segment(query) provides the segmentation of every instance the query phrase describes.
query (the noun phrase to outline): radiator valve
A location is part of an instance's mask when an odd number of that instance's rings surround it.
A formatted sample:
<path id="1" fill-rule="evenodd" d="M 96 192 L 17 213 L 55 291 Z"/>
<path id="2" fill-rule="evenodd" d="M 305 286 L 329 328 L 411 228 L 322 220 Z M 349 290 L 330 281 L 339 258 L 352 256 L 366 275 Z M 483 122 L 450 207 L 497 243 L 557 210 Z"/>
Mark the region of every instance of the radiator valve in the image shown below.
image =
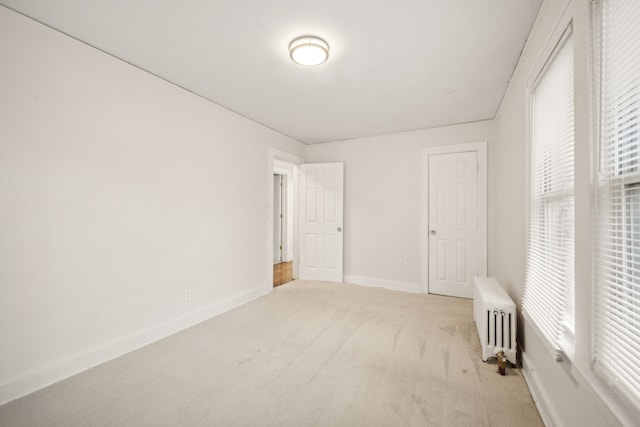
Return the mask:
<path id="1" fill-rule="evenodd" d="M 498 365 L 498 373 L 503 376 L 506 374 L 506 359 L 507 361 L 505 354 L 503 350 L 501 350 L 496 354 Z"/>

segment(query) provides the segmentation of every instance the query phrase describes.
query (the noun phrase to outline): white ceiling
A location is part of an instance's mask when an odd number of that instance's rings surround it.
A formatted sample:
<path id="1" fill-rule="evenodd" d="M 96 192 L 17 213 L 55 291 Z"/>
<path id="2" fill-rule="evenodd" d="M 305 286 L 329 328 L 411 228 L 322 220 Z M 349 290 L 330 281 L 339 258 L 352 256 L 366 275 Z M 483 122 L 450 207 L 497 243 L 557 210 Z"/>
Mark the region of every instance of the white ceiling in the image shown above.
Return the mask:
<path id="1" fill-rule="evenodd" d="M 305 143 L 320 143 L 494 118 L 542 0 L 162 0 L 0 0 L 0 3 L 150 72 L 227 108 Z M 330 61 L 318 67 L 306 68 L 293 64 L 288 55 L 288 43 L 299 35 L 319 35 L 331 45 Z"/>

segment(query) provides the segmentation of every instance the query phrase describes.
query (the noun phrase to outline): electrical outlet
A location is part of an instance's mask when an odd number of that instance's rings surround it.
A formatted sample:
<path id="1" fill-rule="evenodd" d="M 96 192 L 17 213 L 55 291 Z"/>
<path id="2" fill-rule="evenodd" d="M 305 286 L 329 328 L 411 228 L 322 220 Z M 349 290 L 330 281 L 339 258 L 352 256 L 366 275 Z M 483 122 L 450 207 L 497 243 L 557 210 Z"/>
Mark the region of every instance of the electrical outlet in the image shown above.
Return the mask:
<path id="1" fill-rule="evenodd" d="M 183 296 L 185 302 L 192 300 L 191 299 L 191 290 L 187 288 L 188 289 L 184 289 Z"/>
<path id="2" fill-rule="evenodd" d="M 406 265 L 410 265 L 410 257 L 408 256 L 404 256 L 403 260 L 403 264 Z"/>

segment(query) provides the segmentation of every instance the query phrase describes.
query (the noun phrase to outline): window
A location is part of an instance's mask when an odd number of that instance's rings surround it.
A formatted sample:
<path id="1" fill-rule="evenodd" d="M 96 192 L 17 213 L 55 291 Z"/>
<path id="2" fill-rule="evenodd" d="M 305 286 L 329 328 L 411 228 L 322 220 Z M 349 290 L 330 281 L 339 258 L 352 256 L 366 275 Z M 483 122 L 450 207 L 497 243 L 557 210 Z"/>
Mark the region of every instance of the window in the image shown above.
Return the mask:
<path id="1" fill-rule="evenodd" d="M 557 360 L 561 360 L 561 341 L 566 337 L 572 337 L 574 333 L 574 132 L 573 45 L 570 27 L 564 34 L 536 82 L 531 93 L 531 164 L 529 226 L 527 260 L 523 304 L 523 313 L 528 320 L 542 335 L 545 341 L 556 354 Z"/>
<path id="2" fill-rule="evenodd" d="M 598 114 L 599 170 L 596 188 L 597 206 L 594 303 L 595 312 L 594 331 L 594 369 L 640 408 L 640 161 L 640 24 L 640 3 L 636 0 L 598 0 L 595 15 L 598 21 L 595 26 L 594 39 L 599 52 L 595 55 L 598 80 Z"/>

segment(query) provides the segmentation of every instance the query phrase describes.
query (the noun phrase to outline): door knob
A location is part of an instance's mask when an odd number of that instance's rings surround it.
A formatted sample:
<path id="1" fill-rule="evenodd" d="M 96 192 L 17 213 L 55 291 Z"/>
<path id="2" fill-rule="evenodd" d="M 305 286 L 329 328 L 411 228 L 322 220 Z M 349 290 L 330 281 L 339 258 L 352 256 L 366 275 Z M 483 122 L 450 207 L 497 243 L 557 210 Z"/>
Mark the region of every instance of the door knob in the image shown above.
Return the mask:
<path id="1" fill-rule="evenodd" d="M 430 232 L 433 236 L 434 234 L 435 236 L 436 232 L 435 230 L 431 230 Z"/>
<path id="2" fill-rule="evenodd" d="M 342 231 L 342 228 L 341 227 L 337 227 L 337 231 L 340 232 Z"/>

